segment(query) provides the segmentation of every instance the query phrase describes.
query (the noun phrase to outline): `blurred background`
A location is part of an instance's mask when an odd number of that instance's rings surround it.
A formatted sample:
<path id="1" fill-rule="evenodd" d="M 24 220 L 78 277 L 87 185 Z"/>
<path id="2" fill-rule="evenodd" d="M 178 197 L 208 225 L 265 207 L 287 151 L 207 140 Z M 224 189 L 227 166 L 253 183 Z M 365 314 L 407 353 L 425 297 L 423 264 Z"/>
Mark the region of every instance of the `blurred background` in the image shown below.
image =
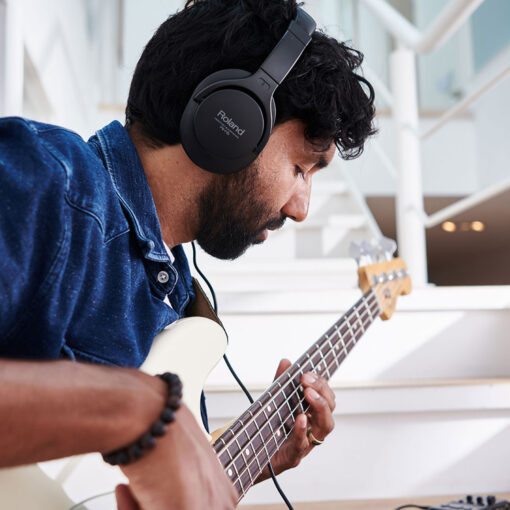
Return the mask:
<path id="1" fill-rule="evenodd" d="M 236 262 L 218 262 L 201 253 L 199 261 L 217 289 L 221 316 L 230 332 L 230 356 L 241 376 L 256 393 L 268 385 L 281 357 L 295 358 L 359 297 L 355 262 L 347 257 L 350 242 L 385 235 L 398 240 L 398 253 L 408 263 L 415 288 L 412 294 L 399 300 L 397 313 L 389 323 L 377 322 L 331 381 L 337 395 L 336 430 L 332 438 L 298 469 L 281 477 L 292 501 L 325 501 L 510 490 L 510 358 L 508 334 L 510 327 L 510 77 L 510 0 L 307 0 L 304 5 L 324 31 L 359 48 L 365 55 L 363 73 L 376 89 L 378 135 L 368 142 L 363 156 L 347 163 L 338 158 L 315 179 L 309 218 L 303 225 L 288 225 Z M 0 115 L 19 115 L 76 130 L 85 139 L 114 118 L 124 122 L 124 109 L 132 72 L 146 42 L 161 22 L 184 5 L 182 0 L 0 0 Z M 212 373 L 207 389 L 211 421 L 218 426 L 239 414 L 248 405 L 222 365 Z M 256 488 L 243 500 L 246 505 L 278 502 L 278 495 L 267 482 Z M 91 470 L 65 483 L 76 499 L 90 493 Z"/>

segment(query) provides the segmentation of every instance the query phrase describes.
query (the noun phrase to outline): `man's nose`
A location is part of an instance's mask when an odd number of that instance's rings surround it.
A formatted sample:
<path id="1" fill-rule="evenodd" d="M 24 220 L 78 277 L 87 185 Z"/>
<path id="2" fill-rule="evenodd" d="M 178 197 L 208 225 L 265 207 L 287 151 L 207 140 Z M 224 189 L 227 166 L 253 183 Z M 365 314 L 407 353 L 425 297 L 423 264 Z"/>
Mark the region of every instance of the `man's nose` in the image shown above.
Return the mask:
<path id="1" fill-rule="evenodd" d="M 282 213 L 287 217 L 297 222 L 301 222 L 305 220 L 308 214 L 311 191 L 311 181 L 303 182 L 303 185 L 299 187 L 299 189 L 295 191 L 283 208 Z"/>

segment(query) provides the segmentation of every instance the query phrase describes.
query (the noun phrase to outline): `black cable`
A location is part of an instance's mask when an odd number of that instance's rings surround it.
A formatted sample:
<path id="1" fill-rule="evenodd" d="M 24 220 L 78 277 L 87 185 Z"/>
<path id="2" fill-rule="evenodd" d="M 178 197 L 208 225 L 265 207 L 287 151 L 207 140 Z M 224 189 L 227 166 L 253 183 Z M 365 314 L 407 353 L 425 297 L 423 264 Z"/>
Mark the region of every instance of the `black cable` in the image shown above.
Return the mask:
<path id="1" fill-rule="evenodd" d="M 195 243 L 192 241 L 193 259 L 193 265 L 210 290 L 213 302 L 213 307 L 217 316 L 218 313 L 218 309 L 216 296 L 212 285 L 197 265 L 196 256 L 196 250 Z M 231 365 L 225 353 L 223 358 L 230 372 L 245 394 L 252 405 L 254 400 L 250 393 L 240 379 Z M 294 510 L 290 502 L 281 488 L 278 482 L 270 461 L 269 459 L 268 466 L 271 477 L 276 488 L 289 510 Z M 228 339 L 228 333 L 226 332 Z"/>

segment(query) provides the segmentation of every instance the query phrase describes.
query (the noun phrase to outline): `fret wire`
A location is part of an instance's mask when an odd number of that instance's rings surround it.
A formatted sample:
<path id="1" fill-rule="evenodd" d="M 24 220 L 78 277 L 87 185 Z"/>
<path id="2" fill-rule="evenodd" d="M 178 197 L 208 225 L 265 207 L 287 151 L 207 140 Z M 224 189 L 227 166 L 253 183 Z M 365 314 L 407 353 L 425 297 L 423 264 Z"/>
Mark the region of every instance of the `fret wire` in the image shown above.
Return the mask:
<path id="1" fill-rule="evenodd" d="M 338 330 L 338 324 L 343 321 L 345 321 L 345 318 L 352 315 L 353 310 L 362 303 L 373 300 L 376 298 L 375 294 L 371 291 L 369 291 L 356 303 L 352 309 L 351 309 L 338 320 L 326 333 L 319 339 L 318 344 L 325 344 L 327 340 L 327 336 L 334 332 L 336 333 L 336 330 Z"/>
<path id="2" fill-rule="evenodd" d="M 367 299 L 366 300 L 364 295 L 363 298 L 362 298 L 366 309 L 370 316 L 371 318 L 372 316 L 372 311 L 368 308 L 367 303 L 372 300 L 375 296 L 372 292 L 372 295 Z M 290 381 L 294 379 L 293 378 L 290 374 L 291 373 L 287 373 L 288 379 L 288 380 L 285 384 L 285 386 L 282 386 L 280 381 L 277 381 L 277 383 L 280 387 L 282 391 L 283 390 L 288 386 Z M 332 345 L 331 340 L 329 336 L 323 339 L 329 341 L 330 345 Z M 338 335 L 338 327 L 339 326 L 335 325 L 335 328 Z M 343 338 L 340 337 L 344 346 L 345 346 L 345 343 L 343 342 Z M 220 438 L 223 443 L 225 443 L 224 439 Z M 249 421 L 254 421 L 255 417 L 254 415 L 252 420 Z M 262 408 L 262 406 L 259 401 L 258 403 Z M 333 353 L 335 357 L 334 350 L 332 350 Z M 346 349 L 345 351 L 346 351 L 345 358 L 347 354 L 347 353 Z M 338 363 L 338 359 L 336 359 L 337 364 Z M 284 396 L 286 396 L 284 392 L 283 391 Z M 280 407 L 277 409 L 281 409 L 281 405 Z M 256 423 L 256 427 L 258 428 L 258 426 Z M 219 453 L 223 450 L 221 450 L 217 453 Z M 289 405 L 289 409 L 291 409 Z M 227 446 L 226 443 L 225 446 Z"/>
<path id="3" fill-rule="evenodd" d="M 369 314 L 371 318 L 373 317 L 371 309 L 369 309 L 367 303 L 372 300 L 375 295 L 372 294 L 367 300 L 365 295 L 362 297 L 363 305 L 364 303 L 367 313 Z M 280 381 L 277 381 L 278 387 L 279 385 L 282 390 L 287 387 L 290 381 L 294 379 L 293 378 L 289 373 L 287 374 L 289 378 L 289 379 L 283 388 Z M 330 345 L 332 345 L 331 340 L 331 339 L 328 335 L 324 335 L 326 336 L 321 340 L 328 341 Z M 288 399 L 286 399 L 285 402 L 288 406 L 291 411 L 290 418 L 292 417 L 292 412 L 296 410 L 295 409 L 291 410 L 293 409 L 288 405 Z M 255 420 L 250 420 L 250 421 L 255 423 L 256 428 L 258 429 L 258 425 Z M 279 414 L 279 410 L 283 407 L 279 405 L 278 409 L 278 413 L 281 420 L 281 415 Z M 339 329 L 338 331 L 338 326 L 336 323 L 335 328 L 338 335 Z M 226 446 L 225 442 L 223 438 L 219 438 L 225 445 Z M 275 437 L 274 439 L 274 435 L 273 433 L 273 438 L 277 444 L 278 442 Z M 296 390 L 294 390 L 291 394 L 291 396 L 293 396 Z M 264 414 L 267 420 L 267 415 L 264 410 Z M 345 343 L 343 342 L 343 338 L 340 337 L 342 340 L 343 345 L 345 346 Z M 253 414 L 250 409 L 250 414 L 252 414 L 253 418 L 254 418 Z M 335 357 L 334 351 L 332 348 L 332 352 Z M 229 456 L 231 456 L 230 451 L 229 452 Z M 328 366 L 327 362 L 325 366 Z M 334 361 L 338 362 L 338 360 Z M 273 401 L 273 399 L 269 400 Z M 286 397 L 285 393 L 284 396 Z M 314 345 L 317 346 L 317 344 Z M 221 449 L 220 452 L 222 451 Z"/>
<path id="4" fill-rule="evenodd" d="M 262 435 L 262 431 L 267 427 L 272 431 L 268 436 L 274 440 L 275 444 L 279 444 L 279 442 L 275 436 L 274 431 L 270 419 L 268 419 L 265 408 L 263 412 L 266 422 L 260 429 L 258 433 Z M 292 398 L 298 391 L 300 387 L 296 387 L 292 392 L 289 398 L 285 399 L 283 403 L 277 408 L 277 410 L 281 409 L 284 404 L 287 404 L 292 413 L 298 408 L 292 408 L 289 403 L 290 398 Z M 266 441 L 267 443 L 267 438 L 262 437 L 264 445 Z M 238 454 L 232 461 L 235 465 L 235 460 L 237 460 Z M 225 468 L 230 467 L 230 463 L 225 466 Z M 275 416 L 276 413 L 272 413 L 272 416 Z M 292 414 L 288 415 L 291 417 Z"/>
<path id="5" fill-rule="evenodd" d="M 262 449 L 257 451 L 255 447 L 252 447 L 252 451 L 254 452 L 254 460 L 245 461 L 244 451 L 242 456 L 244 461 L 245 467 L 241 475 L 245 474 L 246 469 L 248 469 L 248 475 L 253 485 L 253 480 L 251 474 L 250 467 L 255 460 L 258 465 L 258 472 L 261 473 L 263 469 L 260 465 L 258 458 L 259 454 L 262 453 Z M 271 435 L 276 447 L 275 454 L 281 444 L 281 443 L 287 439 L 291 432 L 290 430 L 287 434 L 283 425 L 276 430 L 283 428 L 283 439 L 280 443 L 276 437 L 275 438 L 274 430 L 271 423 L 271 418 L 268 419 L 265 409 L 264 411 L 264 415 L 267 422 L 262 428 L 263 430 L 268 424 L 271 431 Z M 261 433 L 261 429 L 258 429 L 258 425 L 254 422 L 258 432 L 257 433 L 261 438 L 262 446 L 266 453 L 269 462 L 272 456 L 270 456 L 263 438 Z M 298 399 L 298 404 L 292 410 L 290 407 L 289 402 L 289 398 L 284 400 L 287 404 L 291 410 L 291 414 L 290 417 L 292 417 L 293 412 L 297 410 L 300 406 L 303 410 L 302 401 L 307 402 L 303 399 Z M 290 398 L 299 392 L 299 386 L 292 391 Z M 274 406 L 277 410 L 278 416 L 281 422 L 281 416 L 279 412 L 280 406 Z M 245 492 L 242 486 L 243 486 L 242 481 L 238 479 L 244 494 Z M 351 340 L 355 342 L 358 340 L 353 336 Z M 309 407 L 308 403 L 306 408 L 303 412 L 307 411 Z M 328 364 L 325 359 L 325 366 L 328 367 Z M 248 440 L 248 444 L 252 444 L 252 442 Z M 234 466 L 237 474 L 237 469 L 234 464 Z M 328 339 L 331 346 L 331 342 L 328 337 Z M 323 352 L 320 352 L 321 357 Z M 351 331 L 351 337 L 352 335 L 352 329 Z M 281 386 L 280 382 L 279 384 L 280 388 Z M 290 377 L 288 383 L 291 379 Z M 275 413 L 272 414 L 275 416 Z M 371 309 L 370 314 L 371 316 Z M 230 457 L 230 451 L 229 454 Z"/>
<path id="6" fill-rule="evenodd" d="M 258 473 L 260 474 L 263 470 L 274 454 L 278 450 L 281 445 L 287 438 L 289 434 L 286 433 L 284 427 L 282 426 L 278 428 L 278 431 L 281 427 L 284 431 L 282 435 L 284 439 L 277 441 L 273 434 L 273 439 L 275 439 L 275 451 L 271 455 L 268 450 L 266 442 L 262 441 L 261 448 L 260 450 L 253 449 L 255 458 L 258 465 Z M 258 459 L 259 454 L 263 452 L 265 449 L 265 454 L 267 458 L 267 462 L 262 467 Z M 243 475 L 247 469 L 250 473 L 250 468 L 254 461 L 255 460 L 251 460 L 245 463 L 246 464 L 240 476 L 244 476 Z M 251 473 L 250 478 L 253 484 L 253 479 L 251 479 Z"/>
<path id="7" fill-rule="evenodd" d="M 359 313 L 359 311 L 357 307 L 355 307 L 356 313 L 357 318 L 361 329 L 364 334 L 365 330 L 365 329 Z"/>

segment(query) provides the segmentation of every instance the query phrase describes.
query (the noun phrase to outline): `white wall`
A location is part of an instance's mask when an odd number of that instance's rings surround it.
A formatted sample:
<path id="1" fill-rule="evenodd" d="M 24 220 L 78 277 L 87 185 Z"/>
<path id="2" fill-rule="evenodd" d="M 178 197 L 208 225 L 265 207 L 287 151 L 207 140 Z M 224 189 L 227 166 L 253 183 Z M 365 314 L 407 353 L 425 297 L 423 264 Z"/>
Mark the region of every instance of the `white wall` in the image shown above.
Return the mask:
<path id="1" fill-rule="evenodd" d="M 486 95 L 480 98 L 474 105 L 472 109 L 475 116 L 475 134 L 477 141 L 477 160 L 479 189 L 508 178 L 510 174 L 510 150 L 509 146 L 510 132 L 510 78 L 509 76 Z M 504 66 L 510 66 L 510 47 L 504 51 L 480 70 L 472 84 L 472 88 L 481 85 Z"/>

